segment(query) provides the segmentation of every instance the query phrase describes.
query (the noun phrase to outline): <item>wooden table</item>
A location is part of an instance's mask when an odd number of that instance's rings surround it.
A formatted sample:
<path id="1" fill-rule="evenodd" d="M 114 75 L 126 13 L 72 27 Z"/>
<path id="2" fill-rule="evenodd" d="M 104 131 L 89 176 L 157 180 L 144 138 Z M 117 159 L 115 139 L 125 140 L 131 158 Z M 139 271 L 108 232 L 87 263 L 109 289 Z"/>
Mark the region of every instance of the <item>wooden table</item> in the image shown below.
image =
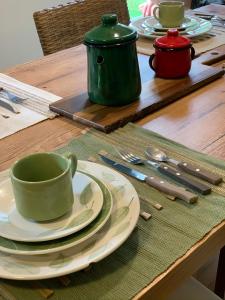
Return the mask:
<path id="1" fill-rule="evenodd" d="M 195 149 L 215 156 L 225 160 L 225 78 L 223 77 L 193 93 L 137 122 L 141 126 L 157 132 L 169 138 Z M 78 46 L 43 58 L 23 65 L 17 66 L 5 71 L 5 73 L 25 82 L 49 91 L 63 97 L 66 97 L 76 93 L 84 92 L 86 88 L 86 55 L 82 47 Z M 17 159 L 29 153 L 52 150 L 66 144 L 71 139 L 79 135 L 84 128 L 84 126 L 62 117 L 59 117 L 53 120 L 47 120 L 1 140 L 0 141 L 0 170 L 7 168 Z M 187 277 L 191 275 L 213 255 L 225 245 L 225 221 L 216 227 L 165 272 L 159 276 L 138 294 L 134 299 L 163 300 L 173 290 Z M 218 6 L 211 5 L 202 9 L 214 13 Z M 225 16 L 225 7 L 219 6 L 219 10 L 220 14 L 222 8 Z M 224 292 L 220 289 L 218 293 Z"/>

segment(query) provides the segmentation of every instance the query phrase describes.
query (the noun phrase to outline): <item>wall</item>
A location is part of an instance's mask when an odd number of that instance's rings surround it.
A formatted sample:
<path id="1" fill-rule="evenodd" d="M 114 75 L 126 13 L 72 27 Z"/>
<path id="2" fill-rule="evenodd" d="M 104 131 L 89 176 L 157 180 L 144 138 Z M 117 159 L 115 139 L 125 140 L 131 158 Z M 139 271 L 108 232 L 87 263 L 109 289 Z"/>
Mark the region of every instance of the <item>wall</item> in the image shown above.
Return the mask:
<path id="1" fill-rule="evenodd" d="M 40 44 L 33 19 L 33 12 L 56 5 L 60 4 L 64 4 L 70 1 L 68 0 L 0 0 L 0 71 L 11 66 L 29 61 L 36 58 L 43 56 Z"/>

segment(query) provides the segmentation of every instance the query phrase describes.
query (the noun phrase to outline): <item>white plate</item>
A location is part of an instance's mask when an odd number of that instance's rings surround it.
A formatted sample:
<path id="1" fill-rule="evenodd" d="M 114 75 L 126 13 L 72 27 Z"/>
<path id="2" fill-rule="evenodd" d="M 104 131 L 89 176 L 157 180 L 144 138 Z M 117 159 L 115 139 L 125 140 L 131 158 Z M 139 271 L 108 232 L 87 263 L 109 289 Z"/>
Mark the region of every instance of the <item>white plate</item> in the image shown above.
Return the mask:
<path id="1" fill-rule="evenodd" d="M 16 209 L 15 202 L 10 179 L 3 181 L 0 185 L 0 236 L 16 241 L 37 242 L 57 239 L 74 233 L 82 229 L 88 225 L 97 217 L 101 210 L 103 203 L 103 194 L 98 184 L 93 179 L 88 176 L 78 172 L 77 171 L 72 181 L 74 196 L 74 204 L 71 212 L 56 220 L 49 222 L 36 222 L 23 218 Z"/>
<path id="2" fill-rule="evenodd" d="M 139 35 L 150 39 L 154 39 L 158 37 L 163 36 L 167 34 L 166 31 L 155 31 L 154 27 L 157 26 L 158 22 L 154 17 L 141 17 L 131 22 L 130 26 L 135 29 L 136 29 Z M 189 27 L 189 26 L 184 30 L 179 32 L 181 33 L 179 34 L 190 38 L 195 37 L 203 34 L 211 30 L 212 26 L 211 22 L 197 17 L 191 17 L 192 22 L 190 23 L 194 24 Z M 146 20 L 148 20 L 148 27 L 146 24 Z"/>
<path id="3" fill-rule="evenodd" d="M 129 236 L 135 227 L 138 220 L 140 209 L 140 205 L 138 196 L 134 188 L 126 178 L 117 172 L 107 167 L 92 162 L 79 161 L 78 168 L 96 177 L 106 184 L 113 195 L 114 200 L 113 211 L 110 219 L 101 230 L 97 233 L 89 240 L 77 246 L 61 252 L 47 255 L 31 256 L 22 256 L 0 253 L 0 278 L 19 280 L 30 280 L 43 279 L 61 276 L 86 268 L 92 263 L 98 262 L 116 250 Z"/>

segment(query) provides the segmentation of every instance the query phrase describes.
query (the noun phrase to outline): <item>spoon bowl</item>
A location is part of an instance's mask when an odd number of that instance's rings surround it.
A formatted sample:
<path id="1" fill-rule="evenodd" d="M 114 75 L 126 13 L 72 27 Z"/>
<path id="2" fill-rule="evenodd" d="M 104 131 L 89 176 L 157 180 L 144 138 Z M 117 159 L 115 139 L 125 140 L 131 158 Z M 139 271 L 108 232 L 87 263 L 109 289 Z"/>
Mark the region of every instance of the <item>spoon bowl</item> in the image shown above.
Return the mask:
<path id="1" fill-rule="evenodd" d="M 168 158 L 165 153 L 161 150 L 157 148 L 150 146 L 148 146 L 145 152 L 146 156 L 151 159 L 156 160 L 154 161 L 167 162 L 168 160 Z"/>

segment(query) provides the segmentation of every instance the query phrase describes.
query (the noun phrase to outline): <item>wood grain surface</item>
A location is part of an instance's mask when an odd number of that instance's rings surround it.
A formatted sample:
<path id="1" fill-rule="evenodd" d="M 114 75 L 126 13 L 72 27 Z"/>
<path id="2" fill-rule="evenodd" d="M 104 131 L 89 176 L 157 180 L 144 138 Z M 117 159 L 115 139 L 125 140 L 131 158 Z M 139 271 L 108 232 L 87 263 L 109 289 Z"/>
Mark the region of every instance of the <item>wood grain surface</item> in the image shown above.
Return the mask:
<path id="1" fill-rule="evenodd" d="M 192 148 L 225 160 L 225 78 L 224 77 L 212 82 L 175 102 L 170 104 L 138 121 L 137 124 L 154 131 Z M 75 47 L 23 65 L 17 66 L 5 71 L 5 73 L 25 82 L 47 90 L 63 97 L 69 97 L 75 94 L 86 92 L 86 80 L 85 67 L 83 63 L 84 56 L 80 48 Z M 8 168 L 18 159 L 29 153 L 45 151 L 51 151 L 66 144 L 73 138 L 80 135 L 86 126 L 63 117 L 59 117 L 52 120 L 47 120 L 0 140 L 0 171 Z M 169 269 L 162 274 L 136 295 L 136 299 L 161 300 L 166 299 L 169 293 L 177 287 L 182 281 L 193 273 L 225 244 L 225 222 L 222 222 L 178 260 L 171 265 Z M 211 6 L 214 10 L 218 6 L 220 13 L 225 15 L 225 6 L 211 5 L 203 8 L 209 12 Z M 143 70 L 142 77 L 148 79 L 148 71 Z M 224 60 L 214 65 L 222 66 L 225 62 Z M 77 69 L 77 76 L 74 75 L 74 69 Z"/>

